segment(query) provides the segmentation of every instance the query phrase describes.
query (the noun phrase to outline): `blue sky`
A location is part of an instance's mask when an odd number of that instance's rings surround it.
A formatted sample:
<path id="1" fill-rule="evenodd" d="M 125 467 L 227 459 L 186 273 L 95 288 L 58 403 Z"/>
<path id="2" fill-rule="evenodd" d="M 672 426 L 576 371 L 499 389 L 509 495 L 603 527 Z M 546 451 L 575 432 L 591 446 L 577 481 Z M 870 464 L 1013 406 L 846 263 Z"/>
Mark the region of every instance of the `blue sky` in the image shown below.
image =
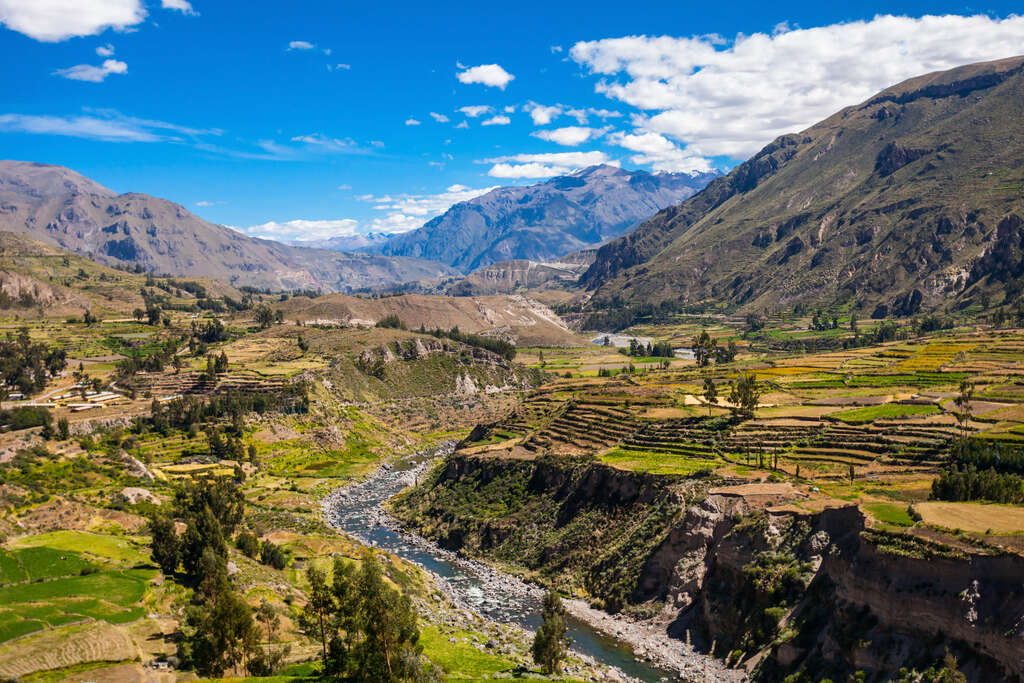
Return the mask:
<path id="1" fill-rule="evenodd" d="M 66 165 L 117 191 L 138 191 L 175 200 L 202 217 L 261 235 L 295 240 L 366 231 L 398 231 L 413 228 L 453 203 L 493 186 L 533 182 L 601 160 L 654 171 L 726 169 L 781 133 L 798 130 L 897 81 L 924 72 L 1024 53 L 1024 19 L 1014 16 L 1012 4 L 903 3 L 897 11 L 883 3 L 768 3 L 592 2 L 440 3 L 236 2 L 220 0 L 76 0 L 68 13 L 65 0 L 0 0 L 0 53 L 8 67 L 0 99 L 0 157 Z"/>

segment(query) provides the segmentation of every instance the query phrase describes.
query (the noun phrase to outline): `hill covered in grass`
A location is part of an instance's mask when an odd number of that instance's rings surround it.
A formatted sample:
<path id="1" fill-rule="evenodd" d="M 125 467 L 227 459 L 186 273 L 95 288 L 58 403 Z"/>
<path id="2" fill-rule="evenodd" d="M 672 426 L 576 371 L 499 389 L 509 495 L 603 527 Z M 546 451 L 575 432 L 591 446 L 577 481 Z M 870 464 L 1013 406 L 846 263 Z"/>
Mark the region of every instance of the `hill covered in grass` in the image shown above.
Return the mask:
<path id="1" fill-rule="evenodd" d="M 876 316 L 903 315 L 990 298 L 994 304 L 1019 292 L 1024 268 L 1020 244 L 1024 229 L 1024 142 L 1019 123 L 1024 115 L 1024 57 L 1015 57 L 918 77 L 892 87 L 801 132 L 781 137 L 683 204 L 666 209 L 628 235 L 603 246 L 580 282 L 595 292 L 590 304 L 594 308 L 643 304 L 721 302 L 755 311 L 803 303 L 858 308 Z"/>

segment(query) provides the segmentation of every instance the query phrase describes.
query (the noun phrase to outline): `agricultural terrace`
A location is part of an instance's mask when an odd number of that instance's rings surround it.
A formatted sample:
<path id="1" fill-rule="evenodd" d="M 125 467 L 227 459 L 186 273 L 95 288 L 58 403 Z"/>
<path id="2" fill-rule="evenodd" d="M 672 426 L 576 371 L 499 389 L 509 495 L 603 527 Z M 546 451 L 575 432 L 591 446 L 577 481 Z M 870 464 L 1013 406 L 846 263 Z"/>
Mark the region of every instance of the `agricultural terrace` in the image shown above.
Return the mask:
<path id="1" fill-rule="evenodd" d="M 952 455 L 963 439 L 1008 453 L 1024 447 L 1024 332 L 1007 330 L 951 330 L 880 343 L 842 344 L 834 328 L 818 333 L 795 321 L 781 321 L 755 335 L 725 316 L 664 327 L 635 327 L 621 334 L 667 342 L 675 349 L 688 349 L 703 329 L 720 345 L 733 341 L 739 352 L 734 360 L 700 367 L 691 359 L 628 358 L 612 347 L 524 350 L 523 359 L 554 374 L 556 379 L 535 391 L 503 419 L 479 427 L 461 447 L 467 452 L 525 459 L 549 454 L 593 458 L 617 468 L 680 476 L 715 474 L 736 485 L 754 481 L 793 483 L 793 493 L 783 504 L 806 510 L 856 503 L 880 526 L 961 544 L 974 543 L 1024 552 L 1024 529 L 1018 507 L 997 506 L 991 499 L 972 502 L 930 502 L 933 481 L 943 470 L 968 467 Z M 731 384 L 744 373 L 753 373 L 760 393 L 751 415 L 734 417 L 729 397 Z M 829 346 L 818 353 L 778 349 L 779 342 Z M 957 403 L 962 383 L 970 382 L 971 394 L 965 408 Z M 1020 478 L 998 483 L 1023 492 Z M 717 396 L 707 399 L 707 380 L 714 383 Z"/>

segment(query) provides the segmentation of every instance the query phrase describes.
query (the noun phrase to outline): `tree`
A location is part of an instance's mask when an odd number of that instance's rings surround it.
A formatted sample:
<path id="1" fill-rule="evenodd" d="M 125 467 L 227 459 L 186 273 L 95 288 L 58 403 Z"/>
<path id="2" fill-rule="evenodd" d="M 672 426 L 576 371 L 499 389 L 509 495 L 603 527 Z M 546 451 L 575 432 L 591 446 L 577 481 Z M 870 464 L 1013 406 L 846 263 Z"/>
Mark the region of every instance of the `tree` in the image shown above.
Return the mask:
<path id="1" fill-rule="evenodd" d="M 91 326 L 99 321 L 94 314 L 88 309 L 84 312 L 83 319 L 86 326 Z"/>
<path id="2" fill-rule="evenodd" d="M 280 617 L 277 609 L 264 598 L 263 598 L 254 615 L 256 620 L 265 632 L 265 640 L 267 647 L 251 658 L 247 667 L 249 673 L 255 676 L 267 676 L 275 674 L 281 669 L 284 659 L 290 650 L 290 646 L 271 647 L 277 643 L 280 624 Z"/>
<path id="3" fill-rule="evenodd" d="M 170 517 L 164 514 L 159 514 L 150 519 L 150 528 L 152 539 L 151 547 L 153 559 L 158 565 L 166 576 L 171 576 L 176 570 L 180 561 L 180 546 L 174 522 Z"/>
<path id="4" fill-rule="evenodd" d="M 975 391 L 975 385 L 966 379 L 961 382 L 959 389 L 959 393 L 954 400 L 954 402 L 958 409 L 956 413 L 957 420 L 961 429 L 962 438 L 966 439 L 969 432 L 969 422 L 972 416 L 970 403 L 973 398 Z"/>
<path id="5" fill-rule="evenodd" d="M 304 633 L 321 644 L 323 668 L 325 672 L 328 666 L 327 651 L 328 644 L 332 638 L 332 632 L 331 623 L 336 607 L 334 596 L 327 584 L 325 572 L 315 567 L 310 567 L 307 571 L 307 577 L 310 587 L 307 593 L 307 602 L 300 617 L 300 624 Z"/>
<path id="6" fill-rule="evenodd" d="M 245 555 L 251 559 L 256 557 L 259 551 L 260 542 L 257 536 L 252 531 L 242 531 L 236 539 L 236 547 Z"/>
<path id="7" fill-rule="evenodd" d="M 154 303 L 148 302 L 146 308 L 146 315 L 148 324 L 155 326 L 161 322 L 162 315 L 162 311 L 160 307 Z"/>
<path id="8" fill-rule="evenodd" d="M 299 335 L 297 341 L 298 346 L 301 352 L 304 353 L 308 350 L 309 344 L 302 335 Z"/>
<path id="9" fill-rule="evenodd" d="M 414 677 L 419 666 L 418 656 L 422 648 L 417 646 L 419 636 L 416 613 L 409 598 L 384 583 L 380 565 L 372 554 L 364 553 L 358 583 L 361 605 L 360 623 L 363 634 L 363 640 L 358 648 L 358 661 L 357 676 L 360 680 L 373 681 L 399 681 Z"/>
<path id="10" fill-rule="evenodd" d="M 59 438 L 63 441 L 68 439 L 70 435 L 70 428 L 68 418 L 63 417 L 58 420 L 57 425 L 57 429 Z"/>
<path id="11" fill-rule="evenodd" d="M 282 548 L 268 540 L 264 540 L 260 547 L 260 559 L 262 563 L 282 571 L 287 565 L 287 556 Z"/>
<path id="12" fill-rule="evenodd" d="M 706 330 L 702 330 L 692 341 L 691 348 L 698 366 L 705 367 L 708 363 L 711 357 L 715 344 Z"/>
<path id="13" fill-rule="evenodd" d="M 139 308 L 135 308 L 133 311 L 133 318 L 137 321 L 141 322 L 146 316 L 146 310 Z"/>
<path id="14" fill-rule="evenodd" d="M 222 351 L 220 355 L 216 357 L 214 369 L 216 374 L 222 374 L 227 372 L 228 368 L 229 360 L 226 352 Z"/>
<path id="15" fill-rule="evenodd" d="M 254 309 L 255 319 L 260 329 L 267 329 L 274 323 L 275 317 L 274 312 L 267 304 L 261 304 Z"/>
<path id="16" fill-rule="evenodd" d="M 708 407 L 708 416 L 711 417 L 711 405 L 717 405 L 717 397 L 718 399 L 717 387 L 714 381 L 711 377 L 705 377 L 703 384 L 703 397 L 707 403 Z"/>
<path id="17" fill-rule="evenodd" d="M 746 315 L 746 328 L 748 332 L 753 333 L 759 331 L 765 326 L 765 322 L 761 315 L 751 312 Z"/>
<path id="18" fill-rule="evenodd" d="M 562 661 L 567 654 L 569 643 L 567 636 L 566 612 L 559 597 L 553 591 L 549 591 L 544 598 L 542 610 L 542 623 L 535 635 L 532 647 L 534 662 L 541 666 L 545 674 L 551 675 L 560 671 Z"/>
<path id="19" fill-rule="evenodd" d="M 186 612 L 186 620 L 192 632 L 188 639 L 188 648 L 192 662 L 200 673 L 207 676 L 220 677 L 227 671 L 246 667 L 246 660 L 258 653 L 258 633 L 253 620 L 251 609 L 234 591 L 228 590 L 221 593 L 211 600 L 200 604 L 190 605 Z"/>
<path id="20" fill-rule="evenodd" d="M 756 378 L 756 374 L 752 372 L 742 372 L 738 379 L 731 382 L 731 388 L 729 400 L 732 405 L 731 410 L 738 416 L 752 417 L 757 406 L 761 390 Z"/>

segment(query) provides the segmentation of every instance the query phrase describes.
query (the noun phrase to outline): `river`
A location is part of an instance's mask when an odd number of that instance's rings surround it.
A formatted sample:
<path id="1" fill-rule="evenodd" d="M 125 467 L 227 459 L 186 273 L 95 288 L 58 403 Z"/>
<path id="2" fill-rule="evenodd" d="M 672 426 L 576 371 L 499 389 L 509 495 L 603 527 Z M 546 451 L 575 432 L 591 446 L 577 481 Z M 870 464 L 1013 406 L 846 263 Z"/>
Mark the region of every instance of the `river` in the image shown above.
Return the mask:
<path id="1" fill-rule="evenodd" d="M 368 479 L 335 491 L 323 502 L 328 523 L 365 544 L 385 550 L 417 564 L 439 577 L 450 588 L 449 592 L 460 605 L 499 622 L 516 624 L 534 631 L 540 623 L 540 604 L 543 593 L 539 588 L 477 562 L 463 558 L 424 539 L 397 529 L 381 508 L 382 503 L 416 481 L 443 451 L 430 451 L 399 459 L 381 468 Z M 569 631 L 573 649 L 598 661 L 617 668 L 627 675 L 646 683 L 675 678 L 670 674 L 636 659 L 628 648 L 570 616 Z"/>

